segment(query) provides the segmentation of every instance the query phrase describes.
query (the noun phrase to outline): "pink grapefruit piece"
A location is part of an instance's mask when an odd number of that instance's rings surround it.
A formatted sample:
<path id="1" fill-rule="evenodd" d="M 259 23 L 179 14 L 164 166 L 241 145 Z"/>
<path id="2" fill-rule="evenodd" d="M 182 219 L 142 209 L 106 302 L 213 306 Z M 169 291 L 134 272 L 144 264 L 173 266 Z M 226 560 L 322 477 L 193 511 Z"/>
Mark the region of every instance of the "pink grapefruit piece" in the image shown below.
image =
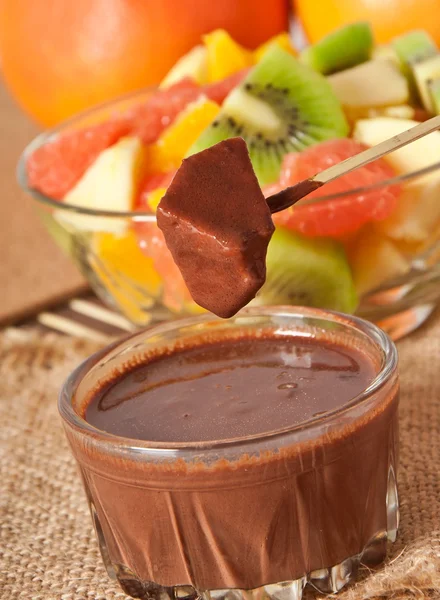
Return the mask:
<path id="1" fill-rule="evenodd" d="M 27 163 L 27 172 L 29 186 L 56 200 L 62 200 L 66 193 L 70 191 L 101 152 L 115 143 L 125 135 L 138 135 L 144 143 L 151 143 L 157 140 L 162 132 L 190 102 L 198 98 L 201 94 L 200 87 L 190 80 L 184 80 L 166 90 L 157 92 L 145 103 L 134 108 L 122 115 L 98 125 L 61 134 L 34 151 L 29 157 Z"/>
<path id="2" fill-rule="evenodd" d="M 112 120 L 91 127 L 62 134 L 33 152 L 27 160 L 27 171 L 29 186 L 54 199 L 62 200 L 66 193 L 70 191 L 101 152 L 118 141 L 124 135 L 137 135 L 146 144 L 154 143 L 162 133 L 190 103 L 204 95 L 220 104 L 229 93 L 245 77 L 248 68 L 219 82 L 200 87 L 191 78 L 186 78 L 164 90 L 160 90 L 154 94 L 145 102 L 134 107 L 122 115 Z"/>
<path id="3" fill-rule="evenodd" d="M 155 142 L 165 128 L 172 124 L 178 115 L 191 103 L 203 96 L 221 104 L 232 89 L 238 85 L 245 77 L 249 69 L 245 69 L 216 83 L 199 86 L 190 78 L 185 78 L 164 90 L 160 90 L 152 96 L 143 104 L 132 109 L 126 116 L 132 122 L 133 133 L 139 135 L 143 142 L 147 144 Z"/>
<path id="4" fill-rule="evenodd" d="M 169 126 L 186 106 L 199 98 L 202 94 L 201 88 L 191 78 L 186 78 L 164 90 L 159 90 L 149 98 L 146 102 L 135 107 L 125 114 L 125 118 L 130 122 L 133 134 L 138 135 L 144 143 L 148 144 L 156 141 L 165 128 Z"/>
<path id="5" fill-rule="evenodd" d="M 154 268 L 161 278 L 163 287 L 163 302 L 169 309 L 179 313 L 192 299 L 181 274 L 173 259 L 171 254 L 167 246 L 162 232 L 155 222 L 137 222 L 134 227 L 140 249 L 148 257 L 152 259 Z"/>
<path id="6" fill-rule="evenodd" d="M 140 249 L 145 255 L 153 260 L 154 267 L 161 278 L 163 289 L 163 301 L 168 308 L 179 313 L 188 303 L 192 302 L 190 294 L 166 244 L 163 234 L 155 222 L 151 221 L 140 222 L 134 222 L 134 228 Z M 146 177 L 140 187 L 136 205 L 137 211 L 154 210 L 149 204 L 149 194 L 160 188 L 166 189 L 175 175 L 175 171 L 167 173 L 157 173 Z"/>
<path id="7" fill-rule="evenodd" d="M 386 219 L 396 207 L 400 189 L 398 185 L 385 185 L 373 189 L 315 203 L 295 206 L 274 215 L 275 223 L 309 236 L 340 237 L 356 231 L 366 223 Z M 292 153 L 285 156 L 282 166 L 279 184 L 284 188 L 316 174 L 337 163 L 361 152 L 368 147 L 351 139 L 336 139 L 323 142 L 298 153 Z M 357 188 L 364 188 L 387 180 L 397 175 L 392 167 L 382 158 L 339 178 L 307 196 L 307 199 L 318 199 L 329 195 L 338 194 Z"/>
<path id="8" fill-rule="evenodd" d="M 77 182 L 102 151 L 114 144 L 123 136 L 129 133 L 129 125 L 124 121 L 120 119 L 99 124 L 91 127 L 62 134 L 38 148 L 30 155 L 27 161 L 27 173 L 29 186 L 56 200 L 62 200 L 64 196 Z"/>

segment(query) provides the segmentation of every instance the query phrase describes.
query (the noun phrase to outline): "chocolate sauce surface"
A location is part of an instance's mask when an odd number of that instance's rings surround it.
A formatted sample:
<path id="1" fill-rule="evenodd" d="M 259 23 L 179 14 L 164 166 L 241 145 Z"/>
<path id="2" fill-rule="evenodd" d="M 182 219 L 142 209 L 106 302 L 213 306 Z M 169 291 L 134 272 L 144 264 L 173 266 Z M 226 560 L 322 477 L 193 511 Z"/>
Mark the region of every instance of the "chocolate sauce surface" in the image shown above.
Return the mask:
<path id="1" fill-rule="evenodd" d="M 244 338 L 197 345 L 157 357 L 127 373 L 99 392 L 86 408 L 85 419 L 96 428 L 124 437 L 150 441 L 173 442 L 192 442 L 222 440 L 249 436 L 288 428 L 342 406 L 365 389 L 375 376 L 375 368 L 371 361 L 359 350 L 328 342 L 320 342 L 297 336 Z"/>
<path id="2" fill-rule="evenodd" d="M 158 207 L 157 222 L 164 235 L 168 247 L 195 302 L 221 317 L 227 318 L 233 315 L 252 299 L 265 282 L 267 247 L 274 230 L 270 211 L 252 167 L 246 144 L 242 138 L 231 138 L 223 141 L 184 160 Z"/>

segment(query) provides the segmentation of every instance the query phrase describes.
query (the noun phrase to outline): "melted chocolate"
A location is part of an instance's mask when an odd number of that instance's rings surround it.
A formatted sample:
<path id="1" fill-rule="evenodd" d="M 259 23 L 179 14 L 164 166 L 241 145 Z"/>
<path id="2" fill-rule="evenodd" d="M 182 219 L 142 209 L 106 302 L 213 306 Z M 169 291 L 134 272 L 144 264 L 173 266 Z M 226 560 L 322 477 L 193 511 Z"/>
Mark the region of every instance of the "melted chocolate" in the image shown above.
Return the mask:
<path id="1" fill-rule="evenodd" d="M 166 242 L 193 298 L 199 305 L 224 318 L 232 316 L 252 299 L 265 282 L 266 272 L 265 262 L 267 247 L 274 230 L 270 211 L 253 170 L 246 144 L 242 138 L 233 138 L 221 142 L 184 160 L 158 207 L 157 222 L 165 237 Z"/>
<path id="2" fill-rule="evenodd" d="M 377 364 L 332 331 L 328 338 L 307 340 L 303 337 L 225 338 L 168 351 L 133 364 L 96 392 L 86 408 L 85 417 L 91 424 L 114 433 L 141 439 L 173 441 L 205 440 L 190 457 L 173 451 L 127 452 L 116 444 L 83 443 L 74 429 L 66 430 L 81 469 L 106 558 L 113 565 L 126 591 L 141 590 L 136 597 L 148 599 L 155 583 L 165 586 L 192 584 L 198 591 L 231 588 L 251 589 L 274 582 L 294 581 L 310 572 L 336 565 L 349 557 L 358 555 L 375 539 L 375 555 L 361 557 L 367 565 L 385 556 L 387 520 L 386 498 L 396 469 L 398 388 L 395 377 L 377 391 L 374 401 L 370 398 L 326 425 L 302 432 L 301 437 L 268 438 L 256 448 L 237 444 L 213 449 L 210 440 L 249 436 L 295 425 L 312 416 L 341 406 L 367 386 L 377 371 Z"/>
<path id="3" fill-rule="evenodd" d="M 97 428 L 120 436 L 150 441 L 179 442 L 191 442 L 221 440 L 265 433 L 291 427 L 318 415 L 325 413 L 341 406 L 365 389 L 373 378 L 375 373 L 373 364 L 358 350 L 330 344 L 317 344 L 306 338 L 283 336 L 283 338 L 245 338 L 233 341 L 198 346 L 173 353 L 140 366 L 101 391 L 87 407 L 85 419 Z"/>
<path id="4" fill-rule="evenodd" d="M 313 179 L 306 179 L 277 193 L 270 196 L 266 199 L 267 202 L 272 214 L 283 210 L 290 207 L 306 196 L 315 191 L 324 185 L 323 182 Z"/>

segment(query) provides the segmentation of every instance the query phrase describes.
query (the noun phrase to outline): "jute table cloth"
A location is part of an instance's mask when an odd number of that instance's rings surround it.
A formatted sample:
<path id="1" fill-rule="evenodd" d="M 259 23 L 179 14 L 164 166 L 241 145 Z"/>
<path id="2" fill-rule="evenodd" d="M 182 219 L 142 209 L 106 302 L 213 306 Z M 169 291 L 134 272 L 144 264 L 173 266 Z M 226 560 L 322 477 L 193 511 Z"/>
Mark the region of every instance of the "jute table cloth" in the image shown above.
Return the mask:
<path id="1" fill-rule="evenodd" d="M 20 189 L 16 180 L 16 167 L 19 156 L 25 147 L 38 132 L 38 128 L 23 115 L 5 90 L 0 73 L 0 179 L 1 183 L 0 204 L 0 324 L 17 321 L 49 306 L 55 305 L 85 289 L 85 281 L 71 262 L 57 246 L 46 231 L 35 210 L 35 202 Z"/>
<path id="2" fill-rule="evenodd" d="M 117 585 L 109 580 L 100 559 L 79 477 L 63 435 L 56 404 L 59 388 L 70 371 L 97 346 L 53 334 L 42 335 L 15 330 L 7 330 L 0 334 L 0 526 L 0 600 L 113 600 L 126 598 Z M 338 595 L 339 600 L 426 598 L 440 598 L 440 317 L 430 325 L 399 343 L 402 389 L 401 414 L 401 462 L 399 476 L 401 504 L 401 527 L 399 539 L 391 548 L 387 565 L 372 574 L 363 573 L 362 582 Z"/>

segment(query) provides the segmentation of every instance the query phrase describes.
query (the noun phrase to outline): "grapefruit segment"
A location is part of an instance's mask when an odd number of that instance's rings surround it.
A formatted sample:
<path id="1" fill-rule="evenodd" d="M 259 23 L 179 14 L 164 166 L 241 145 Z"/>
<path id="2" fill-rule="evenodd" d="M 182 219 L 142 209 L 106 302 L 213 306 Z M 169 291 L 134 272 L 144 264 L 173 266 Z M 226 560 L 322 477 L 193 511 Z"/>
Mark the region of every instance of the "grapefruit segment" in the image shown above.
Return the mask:
<path id="1" fill-rule="evenodd" d="M 170 125 L 181 111 L 191 102 L 195 101 L 201 94 L 201 88 L 191 78 L 185 78 L 166 89 L 160 90 L 154 94 L 144 103 L 134 107 L 124 115 L 125 119 L 130 123 L 131 129 L 134 135 L 138 135 L 143 142 L 147 144 L 155 142 L 166 127 Z"/>
<path id="2" fill-rule="evenodd" d="M 161 277 L 163 289 L 163 301 L 166 307 L 173 311 L 178 313 L 194 304 L 181 274 L 173 259 L 171 254 L 166 245 L 165 239 L 162 232 L 157 226 L 155 222 L 139 222 L 135 224 L 135 230 L 138 241 L 139 247 L 144 254 L 151 259 L 155 270 Z"/>
<path id="3" fill-rule="evenodd" d="M 274 215 L 274 222 L 308 236 L 340 237 L 355 231 L 368 222 L 380 221 L 388 217 L 395 209 L 399 193 L 399 185 L 382 186 L 375 189 L 310 204 L 305 204 L 290 208 Z M 350 139 L 337 139 L 323 142 L 300 153 L 287 154 L 283 162 L 280 178 L 281 188 L 287 187 L 308 178 L 343 160 L 362 151 L 368 147 Z M 307 196 L 308 200 L 349 191 L 351 189 L 368 186 L 384 181 L 395 176 L 395 170 L 382 159 L 381 159 L 344 176 Z"/>
<path id="4" fill-rule="evenodd" d="M 29 186 L 56 200 L 62 200 L 66 193 L 70 191 L 102 152 L 117 142 L 122 137 L 129 134 L 136 135 L 145 143 L 155 142 L 162 132 L 188 103 L 200 96 L 200 87 L 189 80 L 184 80 L 166 90 L 157 92 L 145 103 L 134 108 L 120 117 L 94 126 L 65 133 L 48 142 L 33 152 L 27 160 L 27 172 Z"/>
<path id="5" fill-rule="evenodd" d="M 165 238 L 154 220 L 134 222 L 134 229 L 140 250 L 151 260 L 155 270 L 161 277 L 163 293 L 163 301 L 166 307 L 175 312 L 181 312 L 184 308 L 189 309 L 196 306 L 192 299 L 181 274 L 174 262 L 171 254 L 166 245 Z M 175 172 L 169 173 L 160 173 L 145 179 L 140 189 L 137 204 L 137 211 L 143 211 L 148 210 L 155 211 L 157 206 L 174 176 Z"/>
<path id="6" fill-rule="evenodd" d="M 27 161 L 27 172 L 29 186 L 54 199 L 61 200 L 64 196 L 79 180 L 88 168 L 102 152 L 115 143 L 123 136 L 129 133 L 129 125 L 123 120 L 116 120 L 103 123 L 84 129 L 70 132 L 58 137 L 38 148 L 30 155 Z"/>
<path id="7" fill-rule="evenodd" d="M 161 134 L 189 104 L 203 97 L 207 98 L 218 104 L 222 103 L 231 90 L 243 80 L 250 69 L 244 69 L 216 83 L 199 86 L 191 78 L 185 78 L 166 89 L 160 90 L 148 99 L 145 103 L 134 108 L 125 115 L 126 119 L 130 122 L 133 133 L 137 135 L 147 144 L 155 142 Z"/>
<path id="8" fill-rule="evenodd" d="M 200 87 L 189 78 L 184 79 L 166 89 L 158 91 L 145 102 L 134 107 L 118 118 L 86 128 L 61 134 L 34 151 L 27 160 L 27 172 L 29 186 L 56 200 L 62 200 L 66 193 L 72 189 L 88 168 L 104 150 L 116 143 L 124 135 L 136 135 L 146 144 L 154 143 L 162 133 L 190 103 L 204 96 L 220 104 L 229 93 L 244 77 L 248 70 L 246 69 L 222 81 Z"/>

